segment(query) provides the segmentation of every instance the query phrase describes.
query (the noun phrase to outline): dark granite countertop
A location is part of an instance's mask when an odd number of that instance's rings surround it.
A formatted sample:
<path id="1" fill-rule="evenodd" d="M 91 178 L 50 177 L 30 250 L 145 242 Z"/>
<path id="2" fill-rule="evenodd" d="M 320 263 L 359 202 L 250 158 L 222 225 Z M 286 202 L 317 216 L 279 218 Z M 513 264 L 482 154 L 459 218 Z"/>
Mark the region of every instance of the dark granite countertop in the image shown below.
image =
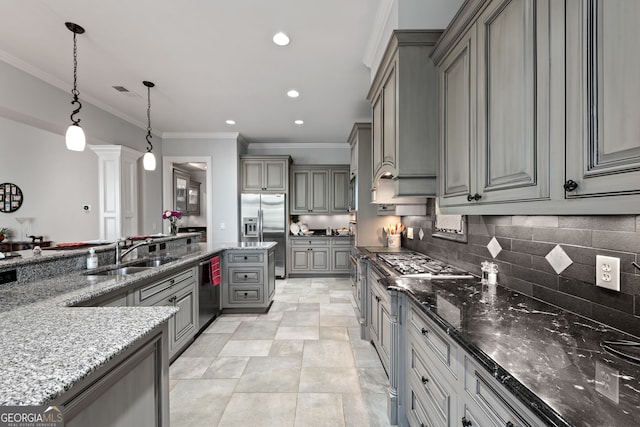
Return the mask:
<path id="1" fill-rule="evenodd" d="M 509 390 L 517 398 L 549 425 L 610 426 L 640 426 L 640 366 L 626 361 L 605 351 L 600 344 L 606 340 L 625 340 L 640 342 L 638 338 L 503 287 L 482 283 L 479 279 L 453 280 L 429 280 L 387 276 L 381 283 L 405 292 L 416 305 Z M 361 253 L 375 262 L 375 254 L 361 249 Z M 626 348 L 636 356 L 640 355 L 640 349 Z"/>

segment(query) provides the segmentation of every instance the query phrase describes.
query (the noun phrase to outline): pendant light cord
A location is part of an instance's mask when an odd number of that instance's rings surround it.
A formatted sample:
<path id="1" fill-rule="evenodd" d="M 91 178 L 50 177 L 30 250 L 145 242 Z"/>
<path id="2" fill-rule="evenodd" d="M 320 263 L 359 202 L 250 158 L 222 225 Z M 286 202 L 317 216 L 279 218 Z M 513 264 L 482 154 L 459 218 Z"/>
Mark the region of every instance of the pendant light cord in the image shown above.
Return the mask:
<path id="1" fill-rule="evenodd" d="M 147 152 L 151 152 L 153 148 L 151 141 L 152 136 L 151 131 L 151 118 L 150 113 L 151 109 L 150 92 L 150 86 L 147 86 L 148 92 L 148 101 L 147 116 L 148 122 L 146 139 L 149 146 L 147 148 Z"/>
<path id="2" fill-rule="evenodd" d="M 73 55 L 74 70 L 73 75 L 74 82 L 73 83 L 73 88 L 71 92 L 73 96 L 73 100 L 71 103 L 72 105 L 76 104 L 78 105 L 77 109 L 73 110 L 70 117 L 73 125 L 79 126 L 80 119 L 75 119 L 74 116 L 80 112 L 82 105 L 78 98 L 79 92 L 77 89 L 77 35 L 74 31 L 73 40 L 74 40 Z"/>

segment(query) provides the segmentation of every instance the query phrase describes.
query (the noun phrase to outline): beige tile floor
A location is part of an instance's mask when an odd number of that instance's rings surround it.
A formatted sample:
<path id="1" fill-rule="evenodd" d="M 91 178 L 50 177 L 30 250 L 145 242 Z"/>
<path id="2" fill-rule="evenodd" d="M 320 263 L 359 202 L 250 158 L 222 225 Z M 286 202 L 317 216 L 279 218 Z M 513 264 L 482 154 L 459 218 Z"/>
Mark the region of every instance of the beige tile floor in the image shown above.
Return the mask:
<path id="1" fill-rule="evenodd" d="M 269 312 L 261 315 L 222 315 L 170 366 L 170 419 L 172 427 L 289 426 L 303 427 L 324 426 L 332 427 L 347 426 L 360 427 L 389 426 L 386 414 L 388 380 L 372 344 L 359 338 L 359 328 L 353 307 L 354 302 L 349 280 L 336 278 L 311 278 L 277 280 L 275 300 Z"/>

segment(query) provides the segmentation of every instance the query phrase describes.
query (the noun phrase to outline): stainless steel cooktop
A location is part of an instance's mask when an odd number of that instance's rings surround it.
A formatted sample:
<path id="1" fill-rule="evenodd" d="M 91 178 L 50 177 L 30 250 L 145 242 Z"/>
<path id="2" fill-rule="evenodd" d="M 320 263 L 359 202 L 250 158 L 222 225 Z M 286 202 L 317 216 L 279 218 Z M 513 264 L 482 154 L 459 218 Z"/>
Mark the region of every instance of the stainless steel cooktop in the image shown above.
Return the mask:
<path id="1" fill-rule="evenodd" d="M 406 277 L 450 279 L 457 278 L 469 278 L 473 277 L 470 273 L 451 266 L 420 253 L 415 252 L 401 253 L 380 253 L 376 256 L 400 275 Z"/>

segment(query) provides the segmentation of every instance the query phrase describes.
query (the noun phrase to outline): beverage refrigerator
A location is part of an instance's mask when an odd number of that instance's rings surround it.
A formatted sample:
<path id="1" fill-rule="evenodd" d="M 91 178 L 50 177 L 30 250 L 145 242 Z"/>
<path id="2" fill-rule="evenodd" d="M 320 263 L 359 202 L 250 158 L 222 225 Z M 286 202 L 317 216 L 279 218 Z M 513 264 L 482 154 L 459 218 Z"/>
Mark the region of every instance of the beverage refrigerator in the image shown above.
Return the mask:
<path id="1" fill-rule="evenodd" d="M 240 238 L 241 242 L 276 242 L 275 255 L 275 275 L 279 278 L 284 278 L 286 270 L 286 247 L 287 235 L 286 216 L 287 214 L 285 194 L 265 194 L 243 193 L 241 196 L 241 204 L 240 211 L 241 223 Z"/>

